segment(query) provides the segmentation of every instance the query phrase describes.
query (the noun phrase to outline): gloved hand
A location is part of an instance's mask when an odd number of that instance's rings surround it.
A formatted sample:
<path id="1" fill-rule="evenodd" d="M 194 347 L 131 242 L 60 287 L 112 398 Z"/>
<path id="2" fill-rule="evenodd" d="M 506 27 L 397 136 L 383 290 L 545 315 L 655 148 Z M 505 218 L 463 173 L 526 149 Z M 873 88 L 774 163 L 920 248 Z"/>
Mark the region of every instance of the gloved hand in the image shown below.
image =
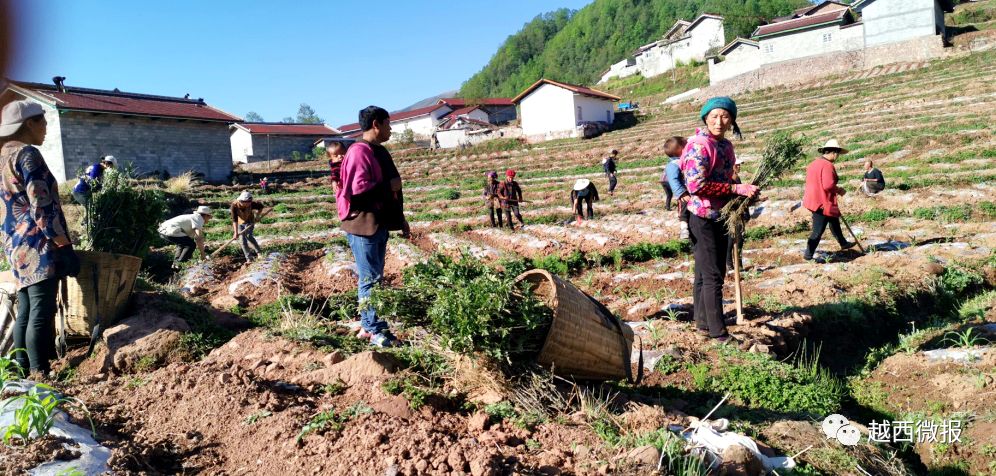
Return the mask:
<path id="1" fill-rule="evenodd" d="M 56 256 L 56 271 L 59 276 L 77 277 L 80 272 L 80 261 L 71 244 L 60 247 L 55 250 Z"/>
<path id="2" fill-rule="evenodd" d="M 759 189 L 756 185 L 748 184 L 733 184 L 733 192 L 738 195 L 744 196 L 750 198 L 754 196 L 758 193 Z"/>

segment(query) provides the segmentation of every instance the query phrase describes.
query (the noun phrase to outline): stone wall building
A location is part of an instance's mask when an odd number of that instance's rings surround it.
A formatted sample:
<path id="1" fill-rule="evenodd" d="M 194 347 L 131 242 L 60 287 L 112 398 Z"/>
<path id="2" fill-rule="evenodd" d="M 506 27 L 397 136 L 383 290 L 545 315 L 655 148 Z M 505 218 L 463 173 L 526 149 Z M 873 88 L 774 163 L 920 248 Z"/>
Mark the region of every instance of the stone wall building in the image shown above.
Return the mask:
<path id="1" fill-rule="evenodd" d="M 230 126 L 231 134 L 231 151 L 234 163 L 248 163 L 281 159 L 288 160 L 294 157 L 295 153 L 302 155 L 310 153 L 318 140 L 328 136 L 337 135 L 339 131 L 324 124 L 268 123 L 238 123 Z"/>
<path id="2" fill-rule="evenodd" d="M 174 176 L 191 170 L 211 181 L 226 181 L 232 170 L 232 158 L 228 124 L 240 121 L 239 117 L 210 106 L 201 99 L 180 98 L 65 86 L 62 78 L 57 77 L 54 85 L 11 81 L 0 95 L 0 107 L 14 100 L 26 99 L 39 103 L 47 113 L 48 133 L 40 149 L 56 179 L 61 182 L 75 178 L 81 170 L 104 155 L 114 155 L 122 165 L 130 164 L 139 175 L 165 172 Z"/>

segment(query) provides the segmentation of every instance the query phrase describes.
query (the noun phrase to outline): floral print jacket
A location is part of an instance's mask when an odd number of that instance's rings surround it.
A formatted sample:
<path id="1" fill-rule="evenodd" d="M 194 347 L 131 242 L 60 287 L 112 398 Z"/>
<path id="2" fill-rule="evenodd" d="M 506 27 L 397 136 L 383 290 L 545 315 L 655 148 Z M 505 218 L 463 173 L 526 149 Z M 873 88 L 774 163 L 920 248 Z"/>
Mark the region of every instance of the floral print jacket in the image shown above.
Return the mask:
<path id="1" fill-rule="evenodd" d="M 0 218 L 2 222 L 2 239 L 5 255 L 20 289 L 56 276 L 56 247 L 53 240 L 60 236 L 68 238 L 67 226 L 59 199 L 57 182 L 47 166 L 39 150 L 33 146 L 10 140 L 0 150 Z"/>
<path id="2" fill-rule="evenodd" d="M 680 166 L 690 198 L 687 206 L 690 213 L 705 219 L 716 220 L 720 219 L 720 210 L 733 195 L 732 177 L 735 158 L 733 145 L 728 139 L 717 139 L 710 135 L 706 129 L 700 128 L 689 138 L 680 160 Z"/>

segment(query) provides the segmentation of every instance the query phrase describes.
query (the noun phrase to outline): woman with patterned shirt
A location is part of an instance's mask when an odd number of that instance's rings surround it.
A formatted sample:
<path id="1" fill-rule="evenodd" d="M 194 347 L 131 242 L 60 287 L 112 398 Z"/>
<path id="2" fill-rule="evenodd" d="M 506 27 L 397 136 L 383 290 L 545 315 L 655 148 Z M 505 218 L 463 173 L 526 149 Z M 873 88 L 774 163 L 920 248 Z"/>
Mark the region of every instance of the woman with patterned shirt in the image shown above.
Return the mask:
<path id="1" fill-rule="evenodd" d="M 54 321 L 57 286 L 60 277 L 78 275 L 79 261 L 72 247 L 59 198 L 57 183 L 36 146 L 43 143 L 48 128 L 42 107 L 33 101 L 14 101 L 3 108 L 0 129 L 0 198 L 3 249 L 17 283 L 18 305 L 14 331 L 14 347 L 26 351 L 19 351 L 15 357 L 19 365 L 33 374 L 47 375 L 50 369 L 49 362 L 54 355 Z"/>
<path id="2" fill-rule="evenodd" d="M 689 230 L 693 249 L 694 263 L 693 313 L 698 331 L 724 342 L 730 339 L 723 319 L 722 293 L 726 269 L 725 258 L 728 238 L 726 228 L 720 217 L 720 210 L 733 195 L 741 195 L 752 198 L 758 194 L 758 186 L 732 183 L 734 165 L 736 161 L 733 145 L 725 136 L 731 129 L 739 135 L 739 128 L 736 124 L 737 109 L 734 101 L 727 97 L 714 97 L 706 102 L 699 115 L 706 127 L 697 129 L 694 135 L 689 138 L 681 158 L 681 169 L 690 198 L 687 204 L 689 215 Z"/>

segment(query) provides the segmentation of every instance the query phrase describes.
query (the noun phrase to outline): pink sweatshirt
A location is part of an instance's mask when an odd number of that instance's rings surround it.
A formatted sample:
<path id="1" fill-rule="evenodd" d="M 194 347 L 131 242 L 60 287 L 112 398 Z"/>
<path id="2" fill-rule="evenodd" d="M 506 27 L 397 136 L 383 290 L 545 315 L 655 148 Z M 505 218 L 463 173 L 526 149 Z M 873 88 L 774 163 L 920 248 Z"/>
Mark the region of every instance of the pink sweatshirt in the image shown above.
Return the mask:
<path id="1" fill-rule="evenodd" d="M 369 191 L 382 181 L 382 171 L 375 157 L 372 149 L 367 143 L 357 142 L 349 147 L 342 162 L 340 174 L 341 184 L 336 193 L 337 212 L 341 221 L 349 215 L 352 196 Z"/>

